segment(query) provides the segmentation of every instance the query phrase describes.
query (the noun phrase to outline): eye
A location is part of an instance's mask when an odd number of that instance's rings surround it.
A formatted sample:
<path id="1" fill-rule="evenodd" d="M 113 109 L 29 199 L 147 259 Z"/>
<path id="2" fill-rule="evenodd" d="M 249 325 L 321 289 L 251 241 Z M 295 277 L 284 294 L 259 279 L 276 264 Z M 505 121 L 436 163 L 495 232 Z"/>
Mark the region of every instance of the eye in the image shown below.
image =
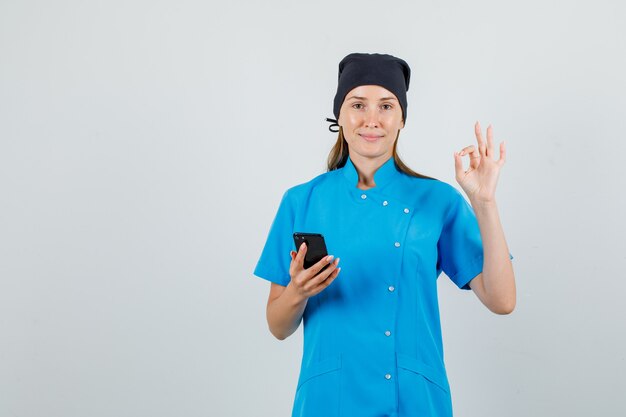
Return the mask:
<path id="1" fill-rule="evenodd" d="M 356 103 L 352 105 L 352 107 L 358 110 L 359 109 L 361 109 L 354 106 L 362 106 L 362 104 L 360 103 Z"/>
<path id="2" fill-rule="evenodd" d="M 392 107 L 394 107 L 390 104 L 383 104 L 383 106 L 382 104 L 383 108 L 385 108 L 385 110 L 391 110 Z M 384 107 L 386 106 L 386 108 Z"/>

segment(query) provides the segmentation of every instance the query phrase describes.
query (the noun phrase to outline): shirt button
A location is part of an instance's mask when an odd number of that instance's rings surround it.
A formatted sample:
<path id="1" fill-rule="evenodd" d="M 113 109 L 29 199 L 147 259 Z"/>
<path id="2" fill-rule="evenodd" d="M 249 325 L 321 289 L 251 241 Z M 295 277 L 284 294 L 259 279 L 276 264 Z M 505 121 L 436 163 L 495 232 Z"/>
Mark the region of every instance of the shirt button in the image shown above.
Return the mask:
<path id="1" fill-rule="evenodd" d="M 409 209 L 407 208 L 405 208 L 404 211 L 404 213 L 409 213 Z"/>
<path id="2" fill-rule="evenodd" d="M 391 379 L 391 374 L 386 374 L 385 377 L 387 380 Z"/>
<path id="3" fill-rule="evenodd" d="M 367 195 L 366 194 L 362 194 L 361 197 L 362 199 L 366 199 L 367 197 Z"/>
<path id="4" fill-rule="evenodd" d="M 389 286 L 388 289 L 391 293 L 392 292 L 395 290 L 395 287 L 393 286 Z"/>
<path id="5" fill-rule="evenodd" d="M 388 201 L 384 200 L 386 201 L 383 201 L 382 205 L 383 203 L 383 206 L 387 206 L 388 205 Z"/>
<path id="6" fill-rule="evenodd" d="M 395 247 L 400 247 L 400 242 L 395 242 Z"/>
<path id="7" fill-rule="evenodd" d="M 392 335 L 391 334 L 391 333 L 388 329 L 386 332 L 385 330 L 385 335 L 388 336 Z"/>

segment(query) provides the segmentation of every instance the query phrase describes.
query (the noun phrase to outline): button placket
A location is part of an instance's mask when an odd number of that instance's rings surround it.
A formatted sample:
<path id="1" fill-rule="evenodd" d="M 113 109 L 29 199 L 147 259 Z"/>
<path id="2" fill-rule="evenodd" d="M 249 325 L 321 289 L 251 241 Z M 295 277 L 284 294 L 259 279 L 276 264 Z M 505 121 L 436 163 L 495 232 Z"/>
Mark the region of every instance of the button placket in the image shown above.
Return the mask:
<path id="1" fill-rule="evenodd" d="M 396 213 L 397 219 L 399 226 L 396 230 L 397 235 L 394 237 L 397 239 L 394 243 L 394 248 L 399 248 L 403 247 L 407 230 L 410 224 L 411 215 L 410 215 L 412 208 L 399 204 L 395 205 L 393 204 L 389 207 L 393 207 L 393 212 Z M 391 328 L 394 328 L 392 324 L 390 329 L 385 330 L 385 337 L 389 338 L 391 343 L 395 346 L 395 337 L 392 337 L 393 333 Z M 389 285 L 387 288 L 390 294 L 395 292 L 396 290 L 395 285 Z M 388 381 L 392 378 L 391 373 L 385 374 L 385 377 Z M 404 250 L 399 252 L 399 258 L 402 259 Z M 401 269 L 396 272 L 401 275 Z M 395 323 L 395 316 L 391 323 Z M 395 211 L 397 207 L 398 211 Z"/>
<path id="2" fill-rule="evenodd" d="M 404 249 L 404 240 L 411 219 L 412 208 L 394 200 L 379 198 L 378 194 L 375 200 L 369 198 L 368 201 L 380 204 L 382 209 L 387 210 L 385 216 L 392 216 L 388 219 L 394 224 L 391 239 L 395 249 Z M 391 314 L 388 318 L 386 328 L 380 329 L 382 334 L 378 337 L 384 337 L 388 339 L 388 344 L 386 349 L 390 349 L 390 352 L 395 352 L 396 339 L 394 332 L 396 320 L 396 311 L 398 300 L 397 296 L 387 301 L 394 307 L 390 309 Z M 392 276 L 398 276 L 401 272 L 402 259 L 404 250 L 396 251 L 394 258 L 398 260 L 396 270 L 392 272 Z M 389 280 L 387 284 L 387 290 L 390 296 L 397 292 L 395 285 L 392 285 L 393 280 Z M 386 380 L 393 381 L 393 368 L 388 368 L 389 373 L 383 374 Z"/>

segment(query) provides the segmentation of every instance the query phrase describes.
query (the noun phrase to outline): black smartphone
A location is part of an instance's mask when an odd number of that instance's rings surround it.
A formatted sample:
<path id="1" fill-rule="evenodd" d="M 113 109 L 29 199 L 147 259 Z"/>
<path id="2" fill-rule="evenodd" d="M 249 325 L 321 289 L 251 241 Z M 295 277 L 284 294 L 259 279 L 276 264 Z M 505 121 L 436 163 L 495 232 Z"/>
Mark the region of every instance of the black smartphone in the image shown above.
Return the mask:
<path id="1" fill-rule="evenodd" d="M 312 233 L 296 232 L 292 234 L 296 248 L 296 253 L 299 249 L 301 244 L 305 242 L 307 246 L 307 250 L 304 261 L 304 268 L 306 269 L 318 262 L 323 258 L 328 255 L 324 237 L 318 233 Z M 331 264 L 327 264 L 322 270 L 323 270 Z"/>

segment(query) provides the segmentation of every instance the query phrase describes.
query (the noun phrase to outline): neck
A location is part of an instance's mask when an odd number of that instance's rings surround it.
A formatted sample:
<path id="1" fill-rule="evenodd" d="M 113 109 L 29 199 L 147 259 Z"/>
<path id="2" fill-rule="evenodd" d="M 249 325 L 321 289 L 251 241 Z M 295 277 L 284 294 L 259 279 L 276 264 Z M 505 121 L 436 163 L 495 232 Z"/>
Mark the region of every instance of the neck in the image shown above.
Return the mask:
<path id="1" fill-rule="evenodd" d="M 374 174 L 392 155 L 387 154 L 376 157 L 369 158 L 354 154 L 350 154 L 350 158 L 358 173 L 358 178 L 359 176 L 357 187 L 364 190 L 375 187 L 376 185 L 374 181 Z"/>

